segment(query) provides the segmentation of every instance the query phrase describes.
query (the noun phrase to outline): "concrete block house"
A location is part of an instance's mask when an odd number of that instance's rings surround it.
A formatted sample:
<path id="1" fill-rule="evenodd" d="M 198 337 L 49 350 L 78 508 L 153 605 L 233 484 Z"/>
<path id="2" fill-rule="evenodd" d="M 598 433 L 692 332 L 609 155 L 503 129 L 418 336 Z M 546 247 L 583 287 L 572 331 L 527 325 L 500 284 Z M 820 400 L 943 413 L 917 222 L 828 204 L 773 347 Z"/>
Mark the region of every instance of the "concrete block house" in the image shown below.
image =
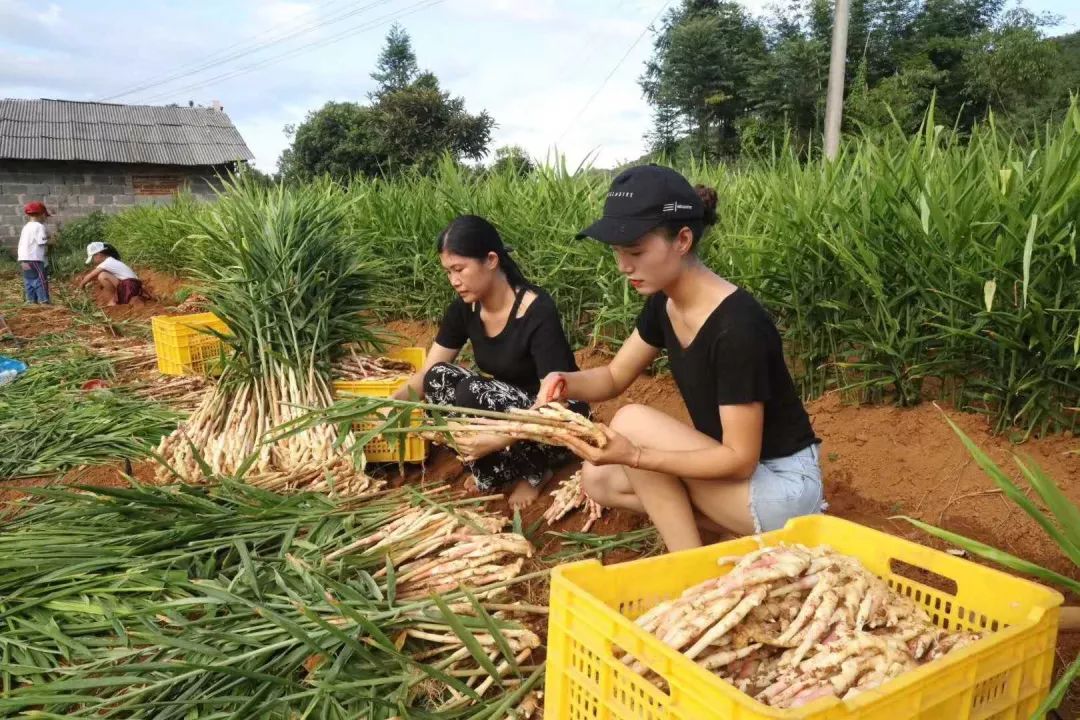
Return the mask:
<path id="1" fill-rule="evenodd" d="M 39 100 L 0 99 L 0 248 L 14 250 L 24 221 L 23 206 L 33 200 L 43 201 L 53 216 L 50 220 L 53 231 L 68 221 L 98 210 L 114 212 L 139 203 L 167 202 L 184 188 L 197 196 L 212 196 L 217 176 L 254 157 L 227 115 L 220 108 L 128 105 L 43 99 Z"/>

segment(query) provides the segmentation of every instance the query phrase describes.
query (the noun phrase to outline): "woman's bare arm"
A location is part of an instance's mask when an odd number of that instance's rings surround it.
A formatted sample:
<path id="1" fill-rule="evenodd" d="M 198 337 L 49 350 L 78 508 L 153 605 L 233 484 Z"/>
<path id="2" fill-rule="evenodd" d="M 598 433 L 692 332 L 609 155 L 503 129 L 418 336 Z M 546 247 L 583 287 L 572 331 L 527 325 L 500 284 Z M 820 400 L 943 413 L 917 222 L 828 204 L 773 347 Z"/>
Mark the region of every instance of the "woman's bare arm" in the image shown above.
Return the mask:
<path id="1" fill-rule="evenodd" d="M 543 381 L 538 396 L 538 404 L 559 400 L 578 400 L 588 402 L 601 402 L 616 397 L 624 392 L 652 363 L 659 353 L 659 349 L 647 344 L 635 330 L 608 365 L 571 373 L 561 372 L 549 374 Z"/>

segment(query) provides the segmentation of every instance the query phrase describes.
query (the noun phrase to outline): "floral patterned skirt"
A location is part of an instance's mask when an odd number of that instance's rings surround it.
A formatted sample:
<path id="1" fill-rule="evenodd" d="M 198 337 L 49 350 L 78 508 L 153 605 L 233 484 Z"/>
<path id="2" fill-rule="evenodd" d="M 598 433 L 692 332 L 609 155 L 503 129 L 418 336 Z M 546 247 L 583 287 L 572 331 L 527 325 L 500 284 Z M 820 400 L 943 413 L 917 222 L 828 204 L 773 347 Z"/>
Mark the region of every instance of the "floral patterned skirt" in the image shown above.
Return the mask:
<path id="1" fill-rule="evenodd" d="M 424 379 L 424 390 L 429 403 L 501 412 L 513 409 L 527 409 L 535 403 L 536 398 L 518 387 L 501 381 L 485 377 L 468 369 L 447 363 L 438 363 L 429 370 Z M 574 457 L 568 449 L 527 441 L 519 441 L 507 448 L 465 465 L 476 479 L 477 488 L 485 493 L 503 489 L 509 484 L 525 478 L 534 487 L 543 482 L 546 471 L 564 464 Z M 572 403 L 571 408 L 578 412 L 588 413 L 587 405 Z"/>

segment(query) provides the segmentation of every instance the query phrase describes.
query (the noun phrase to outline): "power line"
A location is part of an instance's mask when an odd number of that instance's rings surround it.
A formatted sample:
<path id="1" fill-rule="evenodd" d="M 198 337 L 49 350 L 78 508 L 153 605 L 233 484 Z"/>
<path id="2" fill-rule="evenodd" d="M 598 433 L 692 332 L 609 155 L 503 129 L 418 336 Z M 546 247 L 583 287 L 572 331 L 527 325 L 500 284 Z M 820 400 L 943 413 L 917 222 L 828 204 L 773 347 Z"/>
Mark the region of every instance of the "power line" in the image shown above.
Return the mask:
<path id="1" fill-rule="evenodd" d="M 262 42 L 252 44 L 260 35 L 253 36 L 250 40 L 230 46 L 242 48 L 228 54 L 229 47 L 210 56 L 211 60 L 205 58 L 198 63 L 191 63 L 176 69 L 173 73 L 156 79 L 146 80 L 141 84 L 103 98 L 99 101 L 107 101 L 134 94 L 198 74 L 204 71 L 261 51 L 304 35 L 330 24 L 339 22 L 363 13 L 377 6 L 391 2 L 391 0 L 377 0 L 358 8 L 354 7 L 314 22 L 301 26 Z M 335 0 L 328 5 L 336 4 L 341 0 Z M 268 31 L 262 35 L 268 34 L 273 31 Z"/>
<path id="2" fill-rule="evenodd" d="M 104 100 L 117 98 L 141 92 L 198 74 L 204 71 L 261 51 L 304 35 L 332 23 L 336 23 L 364 12 L 378 5 L 384 4 L 392 0 L 378 0 L 358 8 L 355 7 L 294 29 L 286 33 L 276 36 L 270 40 L 252 45 L 248 42 L 243 49 L 222 56 L 220 52 L 213 55 L 216 59 L 193 66 L 189 64 L 190 70 L 174 73 L 156 81 L 149 81 L 119 93 L 110 96 Z"/>
<path id="3" fill-rule="evenodd" d="M 178 74 L 196 68 L 191 72 L 195 72 L 204 64 L 210 61 L 216 61 L 225 54 L 235 49 L 249 47 L 259 39 L 272 34 L 280 28 L 284 27 L 286 23 L 279 23 L 259 33 L 246 37 L 194 62 L 187 63 L 176 67 L 170 72 Z M 157 75 L 147 77 L 139 81 L 147 86 L 167 82 L 173 79 L 177 75 Z M 326 4 L 311 6 L 302 15 L 312 15 L 316 9 L 321 9 L 338 4 L 344 0 L 330 0 Z M 101 98 L 101 102 L 121 97 L 143 88 L 142 86 Z"/>
<path id="4" fill-rule="evenodd" d="M 640 42 L 670 4 L 672 0 L 666 0 L 654 16 L 603 80 L 600 85 L 592 94 L 573 118 L 560 135 L 557 141 L 558 144 L 572 128 L 599 94 Z"/>
<path id="5" fill-rule="evenodd" d="M 228 80 L 287 58 L 301 54 L 309 50 L 335 43 L 352 35 L 387 23 L 437 5 L 442 4 L 446 0 L 423 0 L 403 10 L 390 13 L 337 34 L 320 40 L 314 41 L 250 65 L 244 66 L 187 86 L 154 95 L 145 102 L 149 104 L 177 95 L 186 93 L 204 87 L 213 83 Z"/>
<path id="6" fill-rule="evenodd" d="M 293 49 L 265 59 L 177 89 L 156 94 L 146 101 L 152 103 L 179 94 L 187 93 L 214 83 L 228 80 L 287 58 L 296 56 L 310 50 L 332 44 L 363 31 L 377 27 L 435 5 L 440 4 L 446 0 L 423 0 L 405 9 L 387 14 L 375 19 L 350 28 L 338 34 L 319 40 L 310 42 Z"/>

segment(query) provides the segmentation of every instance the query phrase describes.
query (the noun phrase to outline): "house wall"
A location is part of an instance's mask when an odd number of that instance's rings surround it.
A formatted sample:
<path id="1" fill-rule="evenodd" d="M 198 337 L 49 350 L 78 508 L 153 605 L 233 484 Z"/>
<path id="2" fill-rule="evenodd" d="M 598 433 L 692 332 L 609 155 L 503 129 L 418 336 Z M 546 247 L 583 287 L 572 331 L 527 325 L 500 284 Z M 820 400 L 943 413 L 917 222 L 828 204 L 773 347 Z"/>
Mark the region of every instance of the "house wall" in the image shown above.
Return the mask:
<path id="1" fill-rule="evenodd" d="M 169 202 L 179 188 L 188 188 L 195 196 L 211 197 L 217 184 L 216 173 L 224 168 L 157 165 L 140 165 L 69 161 L 0 160 L 0 248 L 10 248 L 13 253 L 26 218 L 22 211 L 25 204 L 35 200 L 44 202 L 52 215 L 46 223 L 50 233 L 55 233 L 67 222 L 98 210 L 117 212 L 137 204 Z"/>

